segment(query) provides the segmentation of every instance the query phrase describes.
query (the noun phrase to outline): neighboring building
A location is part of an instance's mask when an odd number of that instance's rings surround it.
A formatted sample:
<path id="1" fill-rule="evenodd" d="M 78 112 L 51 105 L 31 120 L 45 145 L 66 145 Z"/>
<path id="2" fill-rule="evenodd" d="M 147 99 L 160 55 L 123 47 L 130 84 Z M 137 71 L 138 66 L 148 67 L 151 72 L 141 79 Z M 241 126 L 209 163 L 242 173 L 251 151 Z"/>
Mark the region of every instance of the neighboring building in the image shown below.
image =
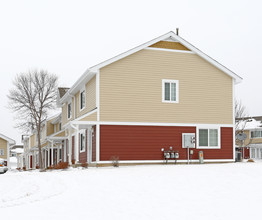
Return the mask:
<path id="1" fill-rule="evenodd" d="M 64 139 L 59 138 L 60 135 L 65 136 L 64 131 L 61 130 L 61 113 L 55 115 L 48 118 L 42 122 L 42 127 L 40 137 L 42 153 L 42 158 L 44 163 L 44 167 L 48 167 L 57 164 L 61 159 L 61 155 L 59 155 Z M 22 140 L 24 147 L 23 162 L 19 161 L 20 168 L 31 169 L 36 169 L 39 165 L 39 152 L 37 144 L 37 137 L 36 132 L 32 132 L 32 134 L 23 136 Z M 59 137 L 52 137 L 57 135 Z"/>
<path id="2" fill-rule="evenodd" d="M 251 158 L 254 159 L 262 159 L 262 125 L 261 120 L 262 122 L 262 116 L 256 116 L 254 117 L 244 118 L 244 119 L 239 126 L 243 132 L 244 133 L 245 133 L 247 137 L 245 141 L 242 143 L 239 141 L 236 143 L 239 148 L 236 150 L 240 151 L 245 159 Z M 243 148 L 244 150 L 244 155 L 243 152 Z"/>
<path id="3" fill-rule="evenodd" d="M 15 146 L 15 141 L 12 139 L 2 134 L 0 134 L 0 158 L 1 158 L 7 161 L 8 170 L 9 168 L 10 170 L 10 149 L 14 144 Z"/>
<path id="4" fill-rule="evenodd" d="M 203 151 L 206 162 L 231 162 L 235 161 L 234 138 L 234 86 L 242 80 L 239 76 L 205 54 L 176 34 L 170 32 L 144 44 L 103 62 L 88 69 L 58 101 L 59 105 L 62 109 L 62 129 L 65 129 L 64 143 L 66 144 L 63 150 L 69 162 L 96 164 L 111 163 L 112 157 L 118 157 L 121 163 L 158 163 L 163 162 L 163 153 L 161 149 L 170 147 L 179 152 L 179 162 L 187 162 L 187 149 L 183 147 L 182 135 L 187 134 L 195 136 L 196 143 L 191 156 L 192 161 L 198 161 L 199 151 Z"/>

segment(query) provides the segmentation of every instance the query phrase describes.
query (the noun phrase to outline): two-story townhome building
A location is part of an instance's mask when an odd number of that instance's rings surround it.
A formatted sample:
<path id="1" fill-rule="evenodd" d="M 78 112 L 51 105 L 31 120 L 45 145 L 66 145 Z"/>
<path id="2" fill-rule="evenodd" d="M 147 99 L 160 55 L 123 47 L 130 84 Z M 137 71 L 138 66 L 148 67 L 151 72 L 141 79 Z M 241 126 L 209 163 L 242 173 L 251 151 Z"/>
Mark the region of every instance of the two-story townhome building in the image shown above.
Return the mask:
<path id="1" fill-rule="evenodd" d="M 96 164 L 102 164 L 111 163 L 112 158 L 119 158 L 119 163 L 162 163 L 164 159 L 162 149 L 171 149 L 179 153 L 178 162 L 187 162 L 189 155 L 188 136 L 191 141 L 190 159 L 195 163 L 198 159 L 199 151 L 202 151 L 206 162 L 233 162 L 235 157 L 234 105 L 234 86 L 243 80 L 233 72 L 204 53 L 173 32 L 169 32 L 117 56 L 89 68 L 58 101 L 59 105 L 62 109 L 62 129 L 65 133 L 64 140 L 67 158 L 69 162 Z"/>
<path id="2" fill-rule="evenodd" d="M 236 142 L 238 150 L 242 153 L 242 158 L 247 159 L 251 158 L 254 159 L 262 159 L 262 125 L 261 120 L 262 122 L 262 116 L 256 116 L 252 117 L 248 117 L 243 119 L 240 123 L 241 133 L 245 133 L 246 135 L 246 139 L 242 142 L 238 140 Z"/>
<path id="3" fill-rule="evenodd" d="M 12 139 L 0 133 L 0 158 L 5 160 L 7 164 L 8 168 L 9 170 L 10 168 L 10 148 L 14 145 L 15 145 L 16 142 Z"/>
<path id="4" fill-rule="evenodd" d="M 64 138 L 61 139 L 60 137 L 65 135 L 62 130 L 61 123 L 61 112 L 45 119 L 42 123 L 42 126 L 40 135 L 41 147 L 42 157 L 43 163 L 45 168 L 58 164 L 61 159 L 63 143 Z M 39 165 L 39 150 L 37 144 L 37 134 L 33 131 L 31 135 L 23 136 L 24 153 L 23 156 L 24 160 L 21 166 L 25 167 L 27 169 L 36 169 Z"/>

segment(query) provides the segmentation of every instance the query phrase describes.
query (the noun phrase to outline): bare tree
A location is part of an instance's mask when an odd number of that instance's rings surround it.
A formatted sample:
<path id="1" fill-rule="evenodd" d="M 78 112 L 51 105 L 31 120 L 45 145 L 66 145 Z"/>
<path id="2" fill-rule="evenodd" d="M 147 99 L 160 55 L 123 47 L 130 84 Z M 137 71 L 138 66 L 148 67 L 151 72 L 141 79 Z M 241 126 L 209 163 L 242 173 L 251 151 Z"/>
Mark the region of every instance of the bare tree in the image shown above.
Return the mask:
<path id="1" fill-rule="evenodd" d="M 9 106 L 12 111 L 16 113 L 17 127 L 25 131 L 36 131 L 38 149 L 39 161 L 39 165 L 42 170 L 43 167 L 42 161 L 41 146 L 40 133 L 41 131 L 42 121 L 46 119 L 49 110 L 53 109 L 55 107 L 55 103 L 57 87 L 57 83 L 58 79 L 56 75 L 51 74 L 44 70 L 35 70 L 24 73 L 18 74 L 13 82 L 14 88 L 10 90 L 8 95 L 9 101 Z"/>
<path id="2" fill-rule="evenodd" d="M 246 124 L 249 119 L 246 107 L 243 105 L 241 101 L 236 99 L 235 102 L 235 130 L 236 134 L 243 132 L 244 128 L 245 128 Z"/>

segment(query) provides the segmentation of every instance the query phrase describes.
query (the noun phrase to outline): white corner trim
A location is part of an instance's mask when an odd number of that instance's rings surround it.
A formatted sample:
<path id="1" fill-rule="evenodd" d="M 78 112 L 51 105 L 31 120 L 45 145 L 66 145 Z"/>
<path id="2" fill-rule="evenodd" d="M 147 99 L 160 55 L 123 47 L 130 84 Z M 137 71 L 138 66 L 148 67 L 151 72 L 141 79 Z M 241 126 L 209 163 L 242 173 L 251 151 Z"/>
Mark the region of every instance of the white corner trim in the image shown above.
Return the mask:
<path id="1" fill-rule="evenodd" d="M 96 76 L 96 99 L 97 115 L 97 121 L 100 121 L 100 71 L 98 68 Z"/>
<path id="2" fill-rule="evenodd" d="M 235 161 L 236 156 L 235 155 L 236 151 L 235 153 L 235 83 L 233 77 L 232 80 L 232 100 L 233 104 L 232 102 L 233 119 L 233 158 Z"/>
<path id="3" fill-rule="evenodd" d="M 181 50 L 170 49 L 160 48 L 151 47 L 147 47 L 143 49 L 147 50 L 151 50 L 160 51 L 171 52 L 180 53 L 195 54 L 195 53 L 191 51 Z"/>

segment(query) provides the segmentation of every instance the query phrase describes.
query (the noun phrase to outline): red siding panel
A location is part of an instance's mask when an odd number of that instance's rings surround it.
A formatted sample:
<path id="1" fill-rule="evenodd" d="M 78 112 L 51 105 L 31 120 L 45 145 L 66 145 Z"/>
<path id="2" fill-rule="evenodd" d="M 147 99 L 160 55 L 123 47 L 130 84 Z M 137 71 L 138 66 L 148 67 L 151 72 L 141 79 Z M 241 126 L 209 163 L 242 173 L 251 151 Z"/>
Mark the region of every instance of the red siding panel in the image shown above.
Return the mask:
<path id="1" fill-rule="evenodd" d="M 161 148 L 167 149 L 167 147 L 172 146 L 174 150 L 178 150 L 180 158 L 178 159 L 187 160 L 187 149 L 182 149 L 182 133 L 196 133 L 196 127 L 182 127 L 160 126 L 124 126 L 102 125 L 100 130 L 101 134 L 100 143 L 100 161 L 110 160 L 111 156 L 118 156 L 120 160 L 163 160 L 163 153 L 161 152 Z M 221 149 L 194 149 L 194 154 L 192 155 L 192 159 L 198 159 L 198 153 L 200 150 L 204 152 L 204 159 L 233 159 L 233 128 L 221 128 Z"/>
<path id="2" fill-rule="evenodd" d="M 92 162 L 96 161 L 96 126 L 93 126 L 92 141 Z"/>

